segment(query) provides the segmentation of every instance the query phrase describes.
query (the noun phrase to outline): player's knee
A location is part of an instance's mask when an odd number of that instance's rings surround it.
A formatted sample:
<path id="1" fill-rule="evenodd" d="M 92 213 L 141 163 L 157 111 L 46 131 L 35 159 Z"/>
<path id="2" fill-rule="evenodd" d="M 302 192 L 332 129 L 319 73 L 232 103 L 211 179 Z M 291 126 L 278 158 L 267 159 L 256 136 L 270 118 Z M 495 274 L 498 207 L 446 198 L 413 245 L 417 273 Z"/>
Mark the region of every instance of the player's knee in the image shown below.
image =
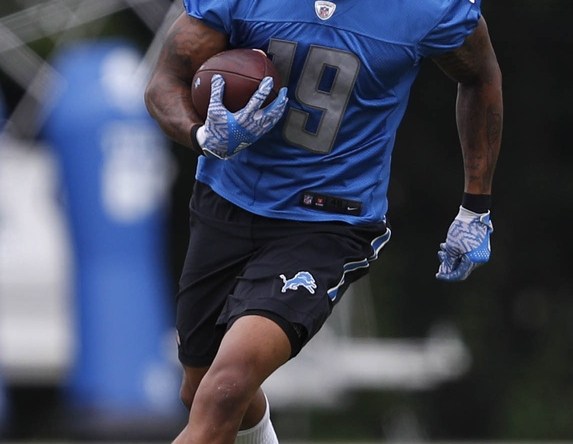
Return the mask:
<path id="1" fill-rule="evenodd" d="M 202 383 L 202 393 L 208 397 L 209 401 L 221 414 L 226 415 L 238 410 L 244 409 L 249 403 L 252 395 L 249 381 L 245 377 L 246 373 L 237 368 L 225 368 L 209 374 Z"/>
<path id="2" fill-rule="evenodd" d="M 187 409 L 190 409 L 196 394 L 199 385 L 207 369 L 194 369 L 186 368 L 180 390 L 180 399 Z"/>
<path id="3" fill-rule="evenodd" d="M 181 386 L 180 391 L 180 398 L 185 407 L 186 407 L 189 411 L 191 407 L 195 396 L 196 390 L 196 388 L 191 387 L 184 381 Z"/>

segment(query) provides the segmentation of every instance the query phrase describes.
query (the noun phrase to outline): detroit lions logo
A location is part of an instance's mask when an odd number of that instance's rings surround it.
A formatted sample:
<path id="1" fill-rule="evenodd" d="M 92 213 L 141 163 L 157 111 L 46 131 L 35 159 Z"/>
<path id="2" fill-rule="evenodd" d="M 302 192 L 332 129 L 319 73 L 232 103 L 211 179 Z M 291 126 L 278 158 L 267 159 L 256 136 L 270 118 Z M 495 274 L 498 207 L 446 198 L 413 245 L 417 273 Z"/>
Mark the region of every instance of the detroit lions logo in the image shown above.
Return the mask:
<path id="1" fill-rule="evenodd" d="M 305 271 L 299 271 L 293 278 L 287 279 L 285 275 L 281 274 L 280 277 L 284 284 L 281 290 L 282 293 L 286 293 L 287 290 L 296 290 L 301 286 L 305 288 L 313 295 L 317 286 L 313 277 L 309 272 Z"/>

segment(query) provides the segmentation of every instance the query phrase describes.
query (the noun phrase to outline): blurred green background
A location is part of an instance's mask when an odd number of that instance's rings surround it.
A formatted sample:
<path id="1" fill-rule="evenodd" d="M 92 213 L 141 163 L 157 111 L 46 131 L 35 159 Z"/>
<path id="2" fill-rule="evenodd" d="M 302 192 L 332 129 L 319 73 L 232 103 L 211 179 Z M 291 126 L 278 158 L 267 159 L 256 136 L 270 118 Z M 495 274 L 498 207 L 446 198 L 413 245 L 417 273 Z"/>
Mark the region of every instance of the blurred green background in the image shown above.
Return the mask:
<path id="1" fill-rule="evenodd" d="M 436 252 L 460 203 L 463 181 L 454 114 L 456 87 L 430 62 L 426 63 L 412 93 L 409 110 L 400 130 L 393 162 L 389 215 L 394 237 L 373 269 L 369 279 L 375 324 L 366 334 L 383 339 L 426 338 L 436 325 L 447 325 L 459 332 L 471 355 L 471 367 L 460 377 L 440 384 L 430 390 L 358 389 L 347 395 L 339 409 L 315 407 L 277 410 L 275 420 L 279 435 L 286 439 L 391 440 L 394 435 L 419 440 L 573 440 L 573 285 L 571 228 L 573 224 L 573 152 L 569 138 L 573 122 L 573 69 L 569 59 L 573 53 L 573 3 L 569 0 L 483 0 L 482 6 L 504 77 L 505 114 L 503 144 L 494 184 L 492 258 L 489 264 L 476 271 L 466 283 L 448 284 L 435 281 Z M 4 436 L 14 439 L 66 438 L 66 429 L 47 422 L 46 412 L 58 408 L 58 386 L 22 387 L 8 388 L 15 414 Z M 61 35 L 31 40 L 27 46 L 44 59 L 58 46 L 58 39 L 127 37 L 145 51 L 154 39 L 154 31 L 130 8 L 125 8 Z M 172 205 L 168 234 L 174 288 L 185 250 L 187 201 L 192 185 L 195 157 L 177 145 L 170 148 L 179 168 L 172 189 Z M 17 104 L 25 91 L 12 76 L 1 70 L 0 81 L 9 109 Z M 3 0 L 0 4 L 0 21 L 39 2 Z"/>

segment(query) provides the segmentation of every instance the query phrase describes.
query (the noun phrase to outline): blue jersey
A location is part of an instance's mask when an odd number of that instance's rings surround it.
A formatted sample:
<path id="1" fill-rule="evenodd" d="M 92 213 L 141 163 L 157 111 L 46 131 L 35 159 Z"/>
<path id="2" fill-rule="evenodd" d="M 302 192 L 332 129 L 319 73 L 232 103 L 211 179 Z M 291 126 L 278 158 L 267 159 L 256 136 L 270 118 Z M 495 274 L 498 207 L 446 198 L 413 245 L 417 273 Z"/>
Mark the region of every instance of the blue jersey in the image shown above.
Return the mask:
<path id="1" fill-rule="evenodd" d="M 462 45 L 465 39 L 475 28 L 480 15 L 480 0 L 339 0 L 334 2 L 317 0 L 184 0 L 187 13 L 229 36 L 231 47 L 261 48 L 270 56 L 280 72 L 288 89 L 289 102 L 283 118 L 270 133 L 229 160 L 200 157 L 196 178 L 209 185 L 224 198 L 251 212 L 268 217 L 305 221 L 342 221 L 352 224 L 376 223 L 385 219 L 391 158 L 397 130 L 406 108 L 410 89 L 419 71 L 421 59 L 450 51 Z"/>

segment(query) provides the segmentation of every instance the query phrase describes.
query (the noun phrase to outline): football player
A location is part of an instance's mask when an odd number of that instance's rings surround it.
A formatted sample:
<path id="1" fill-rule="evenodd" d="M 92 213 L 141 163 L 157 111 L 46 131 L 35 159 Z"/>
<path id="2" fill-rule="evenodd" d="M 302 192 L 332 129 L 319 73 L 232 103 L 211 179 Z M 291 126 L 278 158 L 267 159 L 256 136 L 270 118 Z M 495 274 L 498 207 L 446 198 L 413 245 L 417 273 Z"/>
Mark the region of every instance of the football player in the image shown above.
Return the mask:
<path id="1" fill-rule="evenodd" d="M 280 0 L 184 0 L 185 10 L 170 29 L 146 92 L 147 107 L 169 137 L 199 153 L 196 182 L 190 205 L 190 240 L 177 300 L 178 355 L 185 369 L 181 397 L 190 410 L 188 424 L 174 442 L 195 444 L 278 443 L 270 420 L 268 402 L 260 387 L 264 380 L 301 350 L 320 329 L 351 282 L 364 275 L 391 236 L 386 219 L 390 162 L 397 130 L 406 109 L 409 92 L 424 59 L 433 59 L 458 85 L 456 113 L 465 177 L 462 203 L 439 250 L 438 280 L 453 281 L 465 280 L 476 267 L 488 261 L 490 254 L 492 180 L 500 146 L 502 127 L 502 78 L 478 0 L 408 1 L 349 0 L 284 2 Z M 210 106 L 204 122 L 196 114 L 191 99 L 191 80 L 198 67 L 210 57 L 226 49 L 244 47 L 265 50 L 280 72 L 285 85 L 270 106 L 261 107 L 272 86 L 271 78 L 264 79 L 247 107 L 233 114 L 224 108 L 221 100 L 225 85 L 221 75 L 212 78 Z"/>

